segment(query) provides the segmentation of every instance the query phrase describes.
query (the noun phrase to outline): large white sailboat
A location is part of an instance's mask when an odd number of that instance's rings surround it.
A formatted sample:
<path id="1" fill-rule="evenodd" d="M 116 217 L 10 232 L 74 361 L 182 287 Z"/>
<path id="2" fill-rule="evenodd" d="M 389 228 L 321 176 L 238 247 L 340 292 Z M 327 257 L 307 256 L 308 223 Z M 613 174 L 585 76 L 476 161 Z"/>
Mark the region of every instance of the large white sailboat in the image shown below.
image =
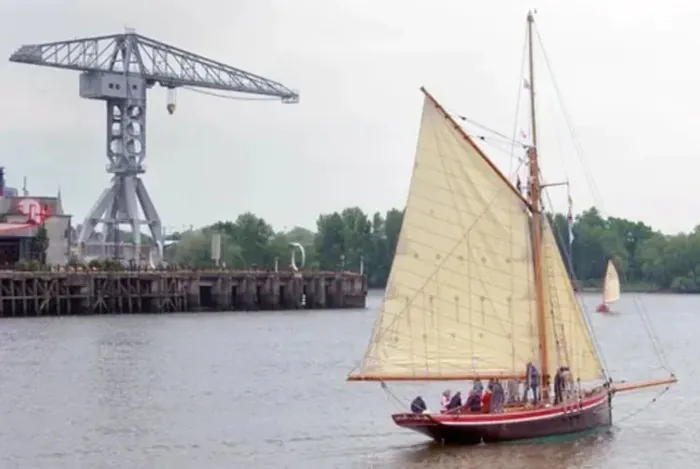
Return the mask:
<path id="1" fill-rule="evenodd" d="M 676 376 L 634 384 L 619 385 L 611 381 L 603 365 L 597 345 L 576 294 L 551 226 L 543 212 L 541 200 L 542 188 L 537 143 L 532 45 L 533 15 L 527 15 L 530 50 L 530 90 L 533 144 L 528 148 L 529 198 L 522 195 L 489 159 L 435 98 L 425 89 L 422 115 L 414 166 L 403 223 L 381 311 L 359 369 L 348 377 L 348 381 L 405 382 L 490 380 L 526 380 L 526 363 L 535 364 L 541 397 L 538 403 L 507 406 L 497 413 L 471 412 L 463 406 L 448 412 L 431 413 L 420 408 L 391 415 L 396 424 L 440 441 L 473 444 L 574 433 L 612 423 L 611 401 L 615 392 L 674 383 Z M 571 392 L 555 403 L 551 398 L 551 383 L 566 369 Z"/>

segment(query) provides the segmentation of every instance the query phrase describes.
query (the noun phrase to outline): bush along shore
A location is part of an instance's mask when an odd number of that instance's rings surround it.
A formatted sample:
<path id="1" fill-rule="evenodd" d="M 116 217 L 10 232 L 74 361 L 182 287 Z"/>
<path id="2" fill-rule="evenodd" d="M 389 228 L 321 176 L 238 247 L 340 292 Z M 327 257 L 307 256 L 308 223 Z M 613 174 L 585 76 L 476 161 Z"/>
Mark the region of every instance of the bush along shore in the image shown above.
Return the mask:
<path id="1" fill-rule="evenodd" d="M 341 211 L 319 215 L 314 231 L 299 226 L 287 231 L 276 231 L 263 219 L 251 213 L 240 214 L 234 221 L 221 221 L 202 228 L 173 233 L 167 238 L 174 242 L 165 248 L 165 256 L 170 269 L 212 269 L 211 252 L 212 233 L 220 233 L 222 241 L 221 261 L 227 268 L 245 270 L 272 269 L 277 263 L 282 270 L 290 264 L 290 243 L 299 243 L 305 250 L 305 269 L 330 271 L 345 270 L 358 272 L 361 268 L 366 275 L 368 288 L 382 288 L 386 285 L 403 218 L 403 210 L 392 209 L 384 213 L 367 214 L 355 206 Z M 642 222 L 615 217 L 603 218 L 595 208 L 590 208 L 575 217 L 573 228 L 573 243 L 569 243 L 568 221 L 565 214 L 548 214 L 559 242 L 559 247 L 571 261 L 572 276 L 582 292 L 599 292 L 608 259 L 614 262 L 620 275 L 623 291 L 693 293 L 700 293 L 700 225 L 691 232 L 672 235 L 663 234 Z M 89 269 L 119 270 L 125 268 L 114 262 L 91 262 Z M 41 255 L 35 260 L 15 267 L 25 270 L 41 270 Z M 41 249 L 43 243 L 37 242 L 37 250 Z M 128 241 L 128 234 L 124 232 L 124 241 Z"/>

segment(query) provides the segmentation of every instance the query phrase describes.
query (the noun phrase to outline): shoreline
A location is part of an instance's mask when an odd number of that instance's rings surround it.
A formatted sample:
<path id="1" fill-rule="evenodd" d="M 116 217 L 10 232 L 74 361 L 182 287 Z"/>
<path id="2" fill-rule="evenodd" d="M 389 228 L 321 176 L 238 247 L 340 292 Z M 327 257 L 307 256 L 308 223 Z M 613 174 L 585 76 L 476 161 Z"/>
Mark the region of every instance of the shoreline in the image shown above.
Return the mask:
<path id="1" fill-rule="evenodd" d="M 683 292 L 675 291 L 667 289 L 658 289 L 646 287 L 622 286 L 621 289 L 621 294 L 630 293 L 660 294 L 696 294 L 700 293 L 700 292 Z M 577 293 L 595 293 L 602 294 L 603 290 L 601 287 L 585 287 L 580 289 L 576 289 Z"/>
<path id="2" fill-rule="evenodd" d="M 676 295 L 698 295 L 700 292 L 688 292 L 676 291 L 668 289 L 664 289 L 638 285 L 623 285 L 621 288 L 621 295 L 634 293 L 651 294 Z M 584 287 L 576 290 L 577 293 L 594 294 L 602 294 L 602 287 Z M 385 289 L 381 287 L 369 288 L 369 291 L 379 292 L 383 292 Z"/>
<path id="3" fill-rule="evenodd" d="M 659 294 L 698 294 L 699 292 L 688 292 L 678 291 L 667 288 L 662 288 L 646 283 L 630 283 L 630 284 L 621 284 L 621 294 L 630 293 Z M 594 293 L 603 294 L 603 287 L 592 282 L 585 286 L 576 289 L 576 293 Z"/>

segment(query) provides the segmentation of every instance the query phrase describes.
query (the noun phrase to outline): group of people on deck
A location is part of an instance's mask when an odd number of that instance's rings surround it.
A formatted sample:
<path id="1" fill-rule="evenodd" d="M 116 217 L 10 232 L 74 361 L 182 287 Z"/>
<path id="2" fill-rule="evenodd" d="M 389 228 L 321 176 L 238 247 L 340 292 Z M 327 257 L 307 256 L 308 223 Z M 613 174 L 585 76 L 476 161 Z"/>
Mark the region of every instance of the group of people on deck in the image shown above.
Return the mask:
<path id="1" fill-rule="evenodd" d="M 555 374 L 554 381 L 554 405 L 560 404 L 564 401 L 565 397 L 569 396 L 573 390 L 573 381 L 569 366 L 560 366 Z M 532 391 L 532 404 L 539 404 L 541 397 L 540 389 L 541 379 L 539 371 L 535 365 L 528 361 L 526 368 L 525 391 L 521 402 L 527 403 L 529 392 Z M 517 397 L 518 381 L 512 380 L 514 384 L 514 392 L 511 394 L 512 400 L 509 399 L 509 403 L 518 402 Z"/>
<path id="2" fill-rule="evenodd" d="M 450 390 L 446 390 L 442 393 L 440 410 L 442 413 L 455 412 L 472 412 L 495 413 L 501 413 L 506 402 L 506 394 L 504 388 L 498 380 L 493 379 L 489 381 L 485 390 L 481 381 L 477 379 L 467 397 L 466 402 L 462 401 L 461 392 L 457 391 L 453 396 Z"/>
<path id="3" fill-rule="evenodd" d="M 490 379 L 485 389 L 479 378 L 475 380 L 465 401 L 460 391 L 453 393 L 449 390 L 445 390 L 442 394 L 440 402 L 440 413 L 456 413 L 471 412 L 494 413 L 503 412 L 504 406 L 531 403 L 537 406 L 541 401 L 541 378 L 539 370 L 533 363 L 528 362 L 526 368 L 526 378 L 524 382 L 524 392 L 521 397 L 520 386 L 521 382 L 517 380 L 507 380 L 505 390 L 499 379 Z M 562 403 L 572 390 L 573 386 L 571 374 L 568 367 L 562 366 L 557 371 L 554 378 L 554 406 Z M 425 402 L 419 397 L 414 400 L 411 406 L 413 412 L 420 413 L 425 411 Z M 528 399 L 531 390 L 532 400 Z"/>

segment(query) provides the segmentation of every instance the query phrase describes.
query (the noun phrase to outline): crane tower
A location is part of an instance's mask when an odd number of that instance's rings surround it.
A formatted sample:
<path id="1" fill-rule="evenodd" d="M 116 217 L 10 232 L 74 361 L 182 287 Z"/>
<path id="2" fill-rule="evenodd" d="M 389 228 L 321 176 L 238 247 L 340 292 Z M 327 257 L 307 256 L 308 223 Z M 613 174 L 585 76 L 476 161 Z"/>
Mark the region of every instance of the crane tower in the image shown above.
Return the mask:
<path id="1" fill-rule="evenodd" d="M 77 71 L 81 72 L 79 84 L 79 97 L 105 101 L 107 113 L 107 173 L 112 174 L 111 185 L 103 191 L 85 219 L 78 240 L 79 246 L 84 247 L 91 238 L 98 224 L 104 224 L 100 239 L 103 245 L 110 241 L 116 244 L 118 229 L 121 224 L 129 225 L 133 238 L 135 259 L 139 260 L 140 232 L 142 224 L 148 225 L 152 240 L 151 253 L 154 249 L 161 254 L 164 243 L 161 220 L 140 176 L 145 172 L 147 90 L 157 84 L 172 90 L 178 87 L 192 87 L 277 97 L 284 103 L 299 103 L 298 93 L 276 82 L 128 31 L 120 34 L 22 46 L 10 56 L 9 61 Z M 174 112 L 174 102 L 168 102 L 168 113 Z M 144 216 L 139 215 L 139 205 Z"/>

